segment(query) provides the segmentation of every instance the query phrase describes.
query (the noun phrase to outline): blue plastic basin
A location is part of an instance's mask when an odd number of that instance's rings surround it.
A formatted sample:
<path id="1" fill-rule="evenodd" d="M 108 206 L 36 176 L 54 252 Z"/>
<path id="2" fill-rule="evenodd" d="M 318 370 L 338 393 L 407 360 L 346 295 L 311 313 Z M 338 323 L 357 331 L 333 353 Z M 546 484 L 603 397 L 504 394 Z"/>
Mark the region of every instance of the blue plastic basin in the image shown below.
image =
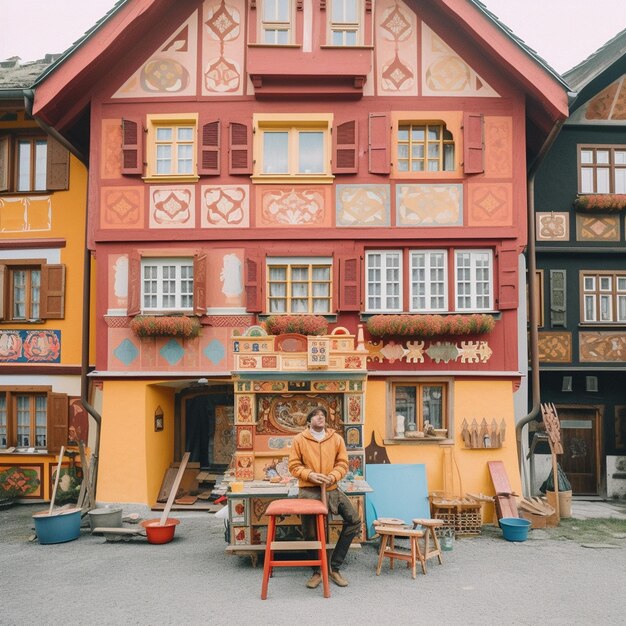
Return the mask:
<path id="1" fill-rule="evenodd" d="M 505 540 L 513 542 L 522 542 L 527 540 L 528 536 L 528 532 L 531 525 L 531 521 L 521 518 L 502 518 L 498 521 L 503 532 L 503 536 Z"/>
<path id="2" fill-rule="evenodd" d="M 80 535 L 81 513 L 81 509 L 70 509 L 54 512 L 50 515 L 46 512 L 39 513 L 32 515 L 35 526 L 35 530 L 40 544 L 51 544 L 67 542 L 77 539 Z"/>

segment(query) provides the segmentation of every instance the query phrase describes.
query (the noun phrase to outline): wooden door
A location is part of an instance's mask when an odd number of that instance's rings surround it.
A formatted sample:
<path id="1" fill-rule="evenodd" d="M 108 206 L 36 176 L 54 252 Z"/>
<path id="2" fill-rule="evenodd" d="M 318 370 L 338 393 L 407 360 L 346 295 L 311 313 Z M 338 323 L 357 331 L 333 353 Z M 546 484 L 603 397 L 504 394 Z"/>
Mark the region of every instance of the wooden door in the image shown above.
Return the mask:
<path id="1" fill-rule="evenodd" d="M 561 430 L 561 435 L 564 452 L 558 459 L 572 486 L 573 495 L 599 495 L 601 425 L 601 411 L 596 407 L 557 407 Z"/>

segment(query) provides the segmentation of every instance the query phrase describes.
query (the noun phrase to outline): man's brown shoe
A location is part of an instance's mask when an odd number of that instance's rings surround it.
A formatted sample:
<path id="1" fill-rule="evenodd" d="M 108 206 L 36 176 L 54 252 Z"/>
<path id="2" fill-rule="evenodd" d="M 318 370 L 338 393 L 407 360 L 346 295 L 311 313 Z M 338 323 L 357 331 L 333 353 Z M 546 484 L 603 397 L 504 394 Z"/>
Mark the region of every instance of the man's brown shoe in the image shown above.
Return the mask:
<path id="1" fill-rule="evenodd" d="M 341 574 L 339 570 L 331 570 L 329 573 L 329 578 L 337 585 L 341 587 L 347 587 L 349 583 Z"/>
<path id="2" fill-rule="evenodd" d="M 312 589 L 313 589 L 317 588 L 320 584 L 322 580 L 322 577 L 320 572 L 314 572 L 308 581 L 307 580 L 306 587 Z"/>

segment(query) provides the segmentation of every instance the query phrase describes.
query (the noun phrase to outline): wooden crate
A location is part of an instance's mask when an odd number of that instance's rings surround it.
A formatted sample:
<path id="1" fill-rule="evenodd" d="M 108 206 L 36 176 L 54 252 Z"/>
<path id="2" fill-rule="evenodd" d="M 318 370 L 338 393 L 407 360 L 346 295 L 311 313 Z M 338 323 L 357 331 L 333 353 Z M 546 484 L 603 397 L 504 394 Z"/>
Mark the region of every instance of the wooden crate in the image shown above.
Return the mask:
<path id="1" fill-rule="evenodd" d="M 431 508 L 431 516 L 444 522 L 443 526 L 436 529 L 439 538 L 448 531 L 453 531 L 455 535 L 462 536 L 476 536 L 481 534 L 482 524 L 482 503 L 471 498 L 444 498 L 437 494 L 431 494 L 430 498 Z"/>

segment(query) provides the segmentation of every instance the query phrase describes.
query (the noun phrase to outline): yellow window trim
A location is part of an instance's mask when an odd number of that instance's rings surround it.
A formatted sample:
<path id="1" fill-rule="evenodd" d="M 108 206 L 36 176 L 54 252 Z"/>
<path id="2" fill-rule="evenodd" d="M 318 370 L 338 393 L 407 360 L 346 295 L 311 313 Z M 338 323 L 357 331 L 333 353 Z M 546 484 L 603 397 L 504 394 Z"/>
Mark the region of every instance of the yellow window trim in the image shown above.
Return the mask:
<path id="1" fill-rule="evenodd" d="M 147 114 L 146 119 L 147 132 L 146 151 L 146 176 L 142 178 L 146 182 L 173 182 L 177 183 L 184 182 L 196 182 L 200 179 L 197 174 L 198 128 L 198 113 L 162 113 L 160 114 Z M 165 127 L 193 126 L 192 151 L 192 174 L 169 174 L 161 175 L 156 173 L 156 128 Z"/>

